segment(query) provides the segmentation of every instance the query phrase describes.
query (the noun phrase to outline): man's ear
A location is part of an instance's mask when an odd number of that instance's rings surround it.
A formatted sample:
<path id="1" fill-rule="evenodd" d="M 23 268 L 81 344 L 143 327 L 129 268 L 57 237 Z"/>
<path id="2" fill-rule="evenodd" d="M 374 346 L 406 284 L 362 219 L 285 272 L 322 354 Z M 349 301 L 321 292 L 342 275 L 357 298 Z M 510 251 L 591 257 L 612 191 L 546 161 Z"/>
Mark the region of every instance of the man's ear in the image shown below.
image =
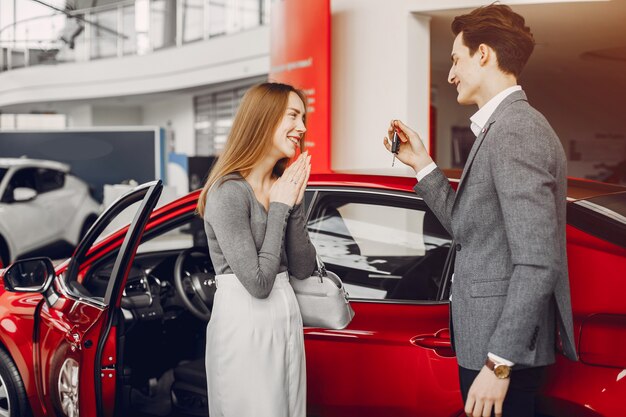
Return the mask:
<path id="1" fill-rule="evenodd" d="M 487 45 L 485 44 L 481 44 L 478 46 L 477 53 L 478 53 L 480 58 L 479 61 L 482 67 L 483 66 L 487 64 L 492 60 L 495 59 L 495 51 Z"/>

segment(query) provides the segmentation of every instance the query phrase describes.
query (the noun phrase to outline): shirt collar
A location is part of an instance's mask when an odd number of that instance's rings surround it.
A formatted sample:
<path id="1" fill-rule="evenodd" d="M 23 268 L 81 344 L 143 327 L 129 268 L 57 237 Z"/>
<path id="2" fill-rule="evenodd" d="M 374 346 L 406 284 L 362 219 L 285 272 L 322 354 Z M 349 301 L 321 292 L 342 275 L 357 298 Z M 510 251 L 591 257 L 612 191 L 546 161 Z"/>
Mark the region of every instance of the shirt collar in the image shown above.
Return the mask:
<path id="1" fill-rule="evenodd" d="M 470 118 L 471 123 L 470 127 L 476 137 L 478 137 L 483 128 L 496 109 L 505 98 L 515 91 L 521 91 L 523 87 L 516 85 L 503 90 L 491 99 Z"/>

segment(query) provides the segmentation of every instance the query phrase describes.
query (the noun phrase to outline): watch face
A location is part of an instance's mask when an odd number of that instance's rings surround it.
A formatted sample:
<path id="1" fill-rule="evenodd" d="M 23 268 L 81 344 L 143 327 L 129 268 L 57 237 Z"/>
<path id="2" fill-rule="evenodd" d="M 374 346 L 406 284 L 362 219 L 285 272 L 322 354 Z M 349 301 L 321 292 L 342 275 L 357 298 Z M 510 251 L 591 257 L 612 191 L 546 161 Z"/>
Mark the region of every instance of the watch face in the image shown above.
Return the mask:
<path id="1" fill-rule="evenodd" d="M 498 365 L 494 367 L 494 372 L 497 377 L 501 379 L 504 379 L 509 377 L 511 369 L 509 366 L 505 365 Z"/>

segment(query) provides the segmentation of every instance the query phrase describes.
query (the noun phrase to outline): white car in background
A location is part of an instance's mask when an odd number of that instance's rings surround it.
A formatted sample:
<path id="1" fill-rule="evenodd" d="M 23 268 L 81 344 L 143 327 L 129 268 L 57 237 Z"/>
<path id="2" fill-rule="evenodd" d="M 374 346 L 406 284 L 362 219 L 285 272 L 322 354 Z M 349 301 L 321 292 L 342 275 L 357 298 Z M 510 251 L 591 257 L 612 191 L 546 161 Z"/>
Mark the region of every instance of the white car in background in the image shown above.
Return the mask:
<path id="1" fill-rule="evenodd" d="M 102 210 L 101 206 L 92 196 L 89 186 L 83 181 L 71 174 L 69 166 L 59 162 L 21 158 L 0 158 L 0 262 L 5 266 L 16 259 L 34 256 L 62 256 L 72 249 L 93 223 Z"/>

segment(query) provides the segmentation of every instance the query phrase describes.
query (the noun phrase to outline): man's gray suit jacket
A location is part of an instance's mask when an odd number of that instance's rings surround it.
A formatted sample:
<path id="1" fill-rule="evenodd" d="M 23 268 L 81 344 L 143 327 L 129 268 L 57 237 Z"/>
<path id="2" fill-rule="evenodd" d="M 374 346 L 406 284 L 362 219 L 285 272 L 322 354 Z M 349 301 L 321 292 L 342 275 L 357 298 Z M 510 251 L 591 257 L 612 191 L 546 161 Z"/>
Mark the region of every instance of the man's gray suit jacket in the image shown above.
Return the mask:
<path id="1" fill-rule="evenodd" d="M 428 205 L 456 241 L 457 247 L 451 305 L 456 353 L 459 366 L 478 371 L 484 364 L 489 352 L 514 362 L 519 368 L 548 365 L 555 361 L 555 334 L 558 329 L 565 355 L 576 361 L 566 253 L 565 229 L 566 221 L 566 159 L 559 139 L 543 115 L 530 106 L 523 91 L 516 91 L 508 96 L 496 109 L 472 147 L 456 193 L 438 168 L 426 176 L 415 186 L 415 191 Z"/>

